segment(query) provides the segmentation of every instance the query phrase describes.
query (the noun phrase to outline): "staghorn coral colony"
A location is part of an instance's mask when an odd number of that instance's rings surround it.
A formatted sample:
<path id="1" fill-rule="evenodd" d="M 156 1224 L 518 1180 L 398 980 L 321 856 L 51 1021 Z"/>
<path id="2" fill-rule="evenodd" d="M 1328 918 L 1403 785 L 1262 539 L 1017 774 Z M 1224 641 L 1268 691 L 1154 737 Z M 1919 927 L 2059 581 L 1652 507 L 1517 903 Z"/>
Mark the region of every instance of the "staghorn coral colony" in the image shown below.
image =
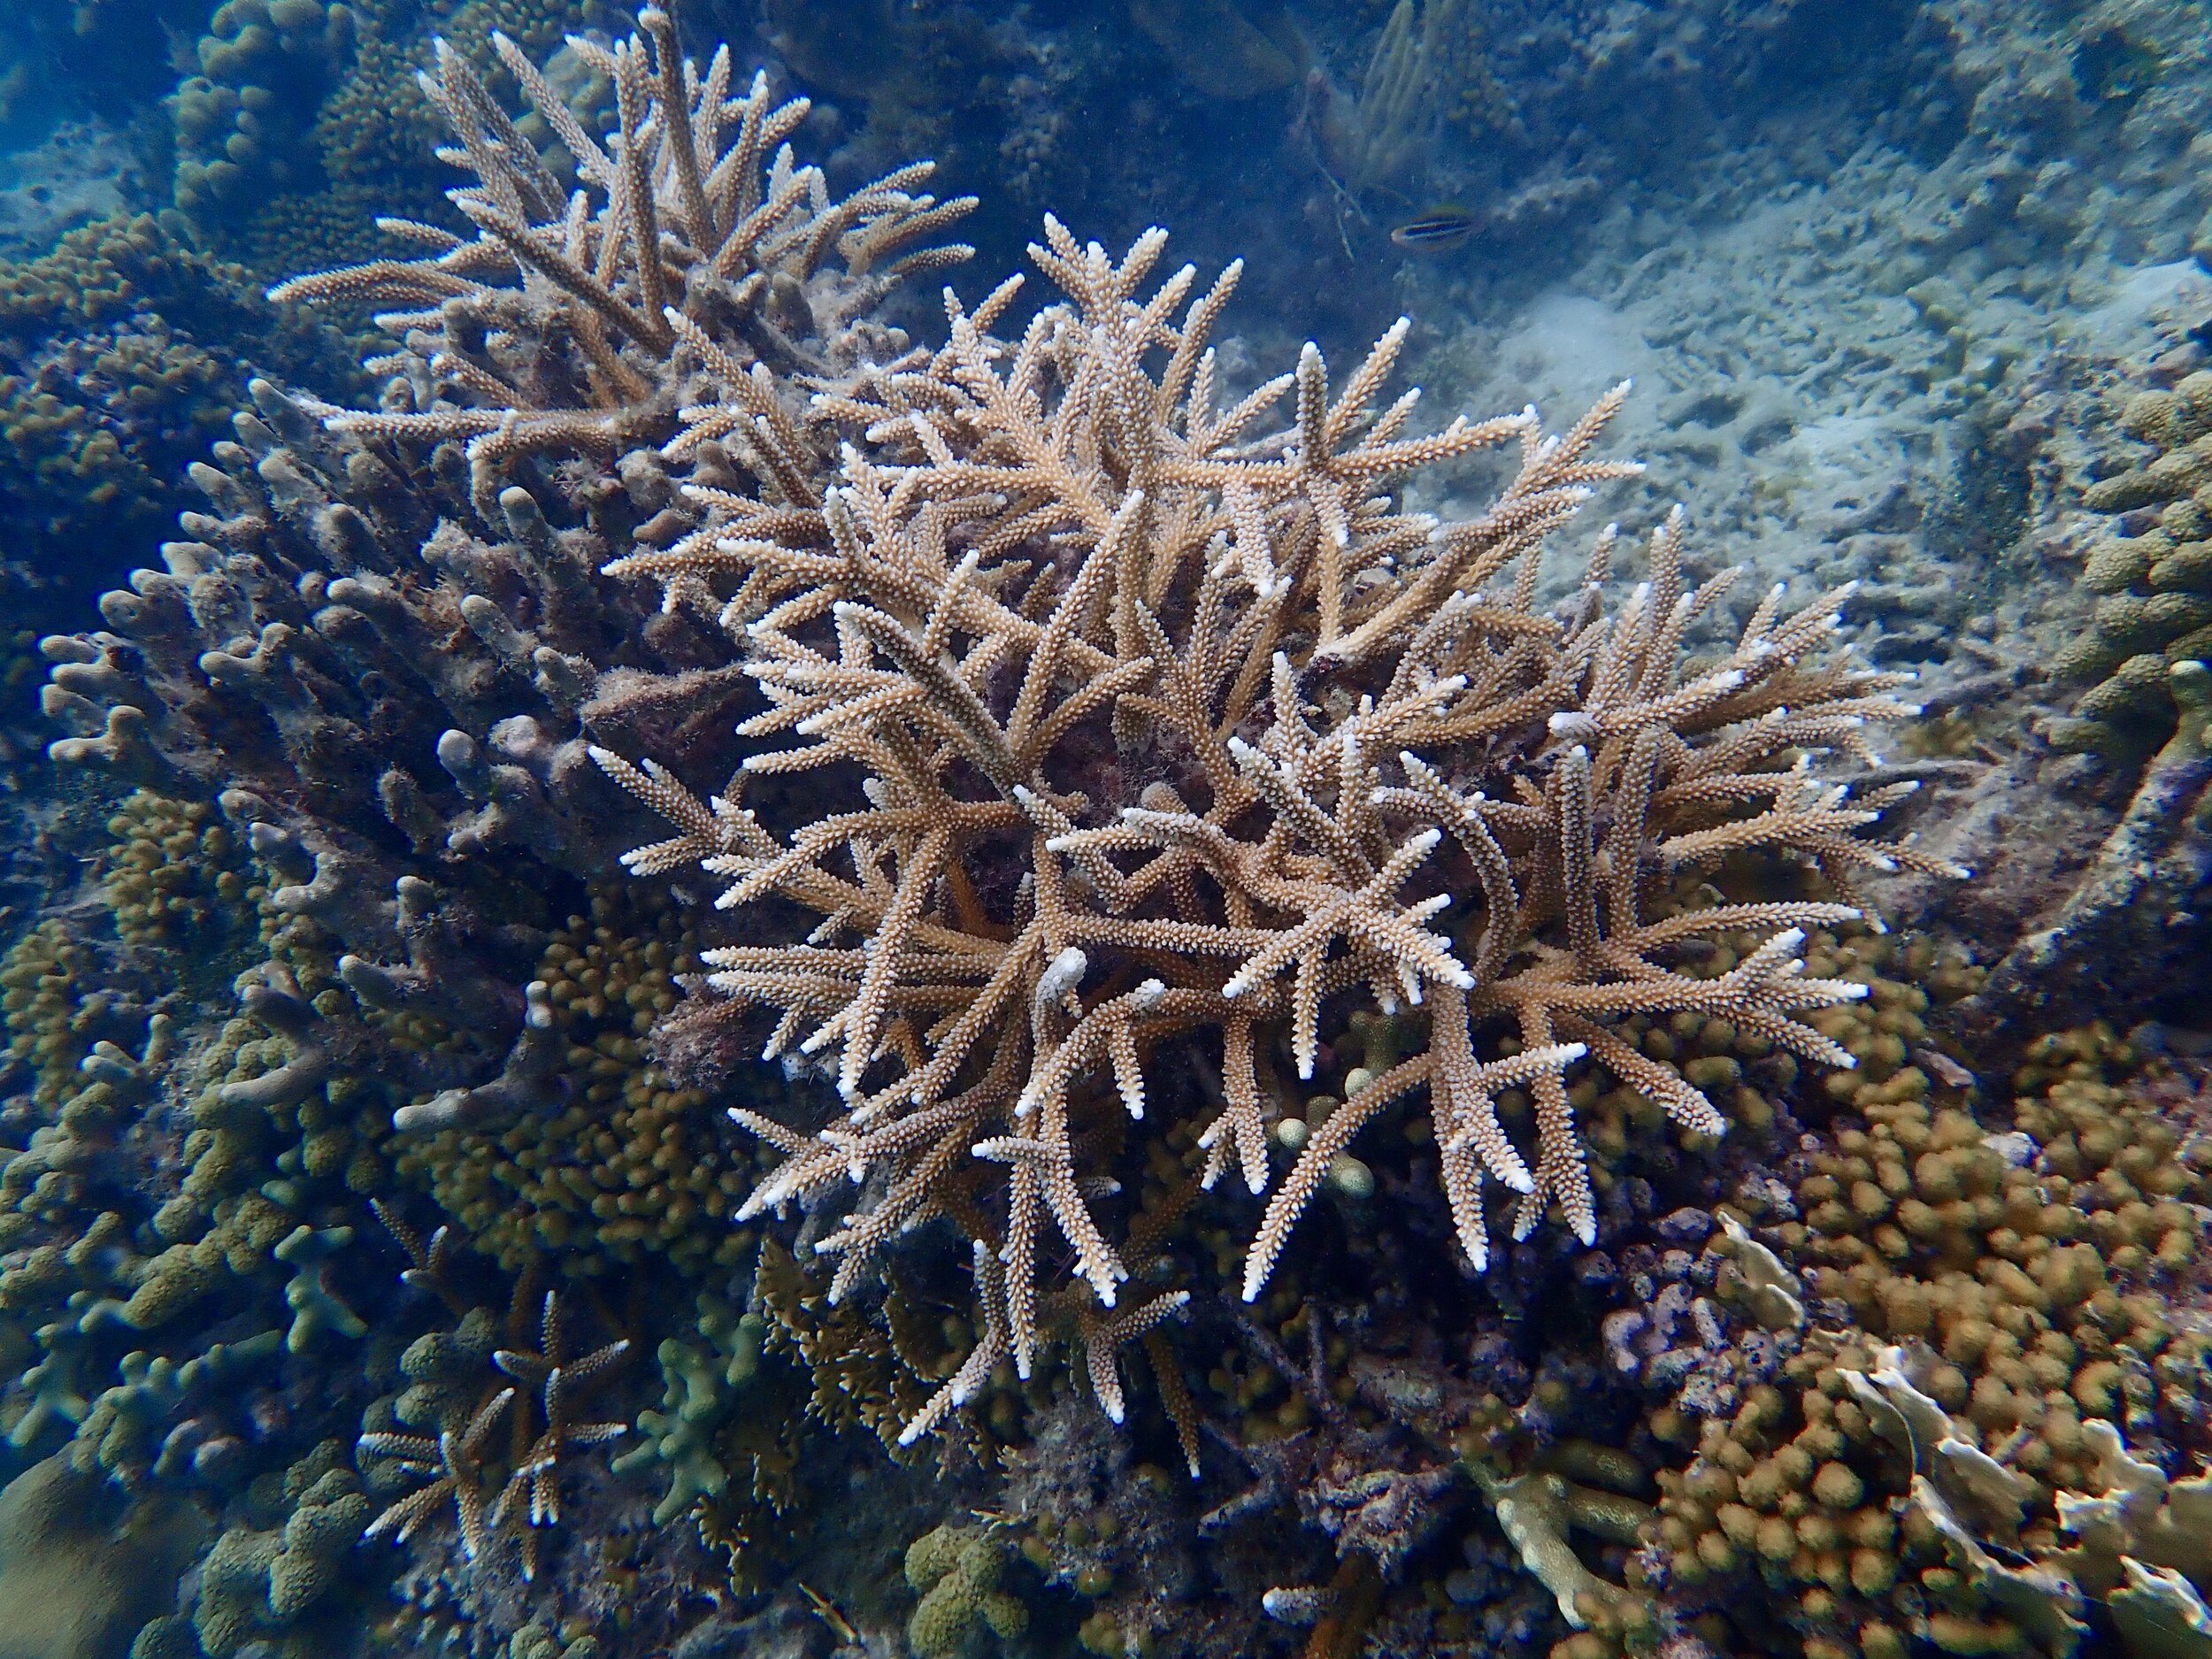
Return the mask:
<path id="1" fill-rule="evenodd" d="M 1228 323 L 1245 266 L 1168 268 L 1158 228 L 1110 250 L 1046 216 L 1025 275 L 966 282 L 990 211 L 912 161 L 855 170 L 949 73 L 923 14 L 885 9 L 861 57 L 807 8 L 768 6 L 764 34 L 826 89 L 895 84 L 834 165 L 802 158 L 840 122 L 650 6 L 617 36 L 596 10 L 461 4 L 433 33 L 407 7 L 227 0 L 173 105 L 175 218 L 102 221 L 10 279 L 39 379 L 5 380 L 50 537 L 193 506 L 86 626 L 38 638 L 53 789 L 24 820 L 43 885 L 1 959 L 0 1599 L 37 1655 L 2192 1655 L 2212 1652 L 2212 1333 L 2201 1247 L 2212 1193 L 2201 1034 L 2090 971 L 2100 951 L 2185 985 L 2207 822 L 2201 480 L 2212 379 L 2177 345 L 2065 497 L 2095 615 L 2055 665 L 2094 688 L 2036 725 L 2034 760 L 2103 797 L 2080 883 L 2043 926 L 1977 954 L 1955 896 L 2007 873 L 1954 790 L 2032 681 L 2016 664 L 1923 702 L 1852 582 L 1763 581 L 1706 561 L 1678 506 L 1632 534 L 1583 511 L 1644 475 L 1605 449 L 1625 382 L 1557 432 L 1525 411 L 1430 423 L 1398 372 L 1421 343 L 1403 318 L 1353 361 L 1308 342 L 1270 380 Z M 1372 20 L 1356 92 L 1340 87 L 1287 8 L 1147 3 L 1130 26 L 1207 97 L 1302 89 L 1337 239 L 1427 169 L 1440 134 L 1554 120 L 1466 63 L 1509 57 L 1466 7 L 1409 0 Z M 2156 72 L 2117 21 L 2093 65 L 2108 99 Z M 1594 191 L 1566 180 L 1466 217 L 1531 223 Z M 252 260 L 322 265 L 256 295 L 192 237 Z"/>

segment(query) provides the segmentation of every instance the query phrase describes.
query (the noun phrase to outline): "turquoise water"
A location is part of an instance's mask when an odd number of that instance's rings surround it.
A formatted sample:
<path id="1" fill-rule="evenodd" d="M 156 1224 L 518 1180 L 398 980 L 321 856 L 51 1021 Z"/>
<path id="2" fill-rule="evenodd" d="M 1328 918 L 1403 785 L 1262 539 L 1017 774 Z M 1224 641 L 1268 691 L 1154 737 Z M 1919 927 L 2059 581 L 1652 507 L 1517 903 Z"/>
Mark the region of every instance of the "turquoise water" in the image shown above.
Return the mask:
<path id="1" fill-rule="evenodd" d="M 2188 1655 L 2212 1651 L 2205 886 L 2212 877 L 2212 65 L 2202 6 L 1134 0 L 1097 7 L 703 1 L 635 15 L 591 0 L 86 0 L 0 24 L 0 1655 L 13 1659 L 713 1655 Z"/>

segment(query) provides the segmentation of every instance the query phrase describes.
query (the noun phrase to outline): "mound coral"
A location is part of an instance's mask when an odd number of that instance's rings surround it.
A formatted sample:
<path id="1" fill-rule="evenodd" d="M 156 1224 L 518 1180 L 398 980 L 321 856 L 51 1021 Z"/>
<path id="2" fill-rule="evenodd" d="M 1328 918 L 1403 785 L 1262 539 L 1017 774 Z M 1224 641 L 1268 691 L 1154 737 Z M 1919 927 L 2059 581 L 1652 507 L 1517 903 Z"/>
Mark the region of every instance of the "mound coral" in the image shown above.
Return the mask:
<path id="1" fill-rule="evenodd" d="M 173 196 L 179 209 L 206 223 L 240 214 L 257 194 L 296 182 L 301 142 L 324 90 L 344 67 L 353 51 L 355 19 L 349 5 L 309 0 L 227 0 L 216 8 L 194 51 L 201 73 L 183 80 L 171 101 L 177 150 Z"/>
<path id="2" fill-rule="evenodd" d="M 988 1530 L 945 1525 L 917 1540 L 907 1550 L 904 1565 L 908 1583 L 921 1597 L 908 1626 L 908 1640 L 914 1652 L 931 1659 L 960 1652 L 976 1628 L 985 1626 L 1000 1637 L 1010 1640 L 1020 1636 L 1028 1629 L 1028 1611 L 1018 1598 L 1001 1587 L 1012 1552 L 1004 1540 L 991 1536 Z"/>
<path id="3" fill-rule="evenodd" d="M 2125 1581 L 2124 1518 L 2151 1540 L 2133 1552 L 2163 1569 L 2195 1566 L 2167 1546 L 2154 1517 L 2166 1486 L 2137 1481 L 2116 1450 L 2122 1429 L 2139 1446 L 2202 1447 L 2205 1337 L 2170 1309 L 2170 1290 L 2198 1259 L 2208 1150 L 2181 1142 L 2155 1106 L 2156 1073 L 2106 1028 L 2039 1039 L 2016 1079 L 2008 1128 L 1994 1133 L 1960 1105 L 1932 1105 L 1932 1081 L 1916 1066 L 1896 1071 L 1888 1099 L 1855 1102 L 1868 1127 L 1841 1129 L 1795 1187 L 1804 1220 L 1782 1220 L 1771 1234 L 1797 1269 L 1817 1318 L 1770 1385 L 1752 1388 L 1731 1416 L 1707 1418 L 1688 1469 L 1660 1475 L 1664 1497 L 1646 1571 L 1686 1604 L 1715 1600 L 1752 1571 L 1791 1594 L 1763 1603 L 1763 1612 L 1825 1654 L 1901 1655 L 1912 1635 L 1947 1653 L 2070 1652 L 2083 1632 L 2077 1586 L 2103 1598 Z M 2200 1486 L 2177 1482 L 2185 1511 Z"/>

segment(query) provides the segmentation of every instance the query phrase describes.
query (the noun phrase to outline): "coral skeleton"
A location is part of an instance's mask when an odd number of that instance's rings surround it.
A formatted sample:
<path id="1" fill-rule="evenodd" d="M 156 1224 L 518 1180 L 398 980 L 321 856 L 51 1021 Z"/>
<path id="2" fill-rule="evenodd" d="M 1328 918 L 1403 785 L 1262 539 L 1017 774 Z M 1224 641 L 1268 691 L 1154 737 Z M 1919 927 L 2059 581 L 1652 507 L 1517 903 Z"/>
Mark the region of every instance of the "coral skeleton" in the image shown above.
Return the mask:
<path id="1" fill-rule="evenodd" d="M 1236 265 L 1196 298 L 1189 266 L 1147 289 L 1166 237 L 1148 230 L 1118 262 L 1050 219 L 1033 256 L 1066 296 L 1002 339 L 1018 279 L 970 311 L 948 294 L 950 342 L 856 373 L 814 403 L 849 434 L 833 480 L 810 493 L 806 439 L 734 388 L 723 403 L 690 407 L 669 455 L 750 424 L 763 489 L 690 488 L 709 521 L 674 545 L 609 564 L 723 630 L 770 706 L 739 729 L 764 746 L 710 800 L 657 763 L 594 748 L 596 761 L 679 831 L 624 859 L 641 876 L 695 867 L 724 880 L 724 910 L 781 899 L 821 918 L 804 940 L 707 952 L 716 994 L 775 1017 L 767 1058 L 833 1055 L 841 1113 L 810 1131 L 741 1108 L 732 1115 L 785 1156 L 742 1213 L 857 1196 L 815 1249 L 840 1257 L 832 1295 L 849 1294 L 900 1233 L 943 1217 L 979 1246 L 982 1317 L 1028 1375 L 1049 1297 L 1050 1226 L 1096 1307 L 1115 1308 L 1133 1264 L 1113 1237 L 1114 1157 L 1133 1131 L 1189 1110 L 1152 1088 L 1147 1059 L 1178 1042 L 1217 1054 L 1218 1110 L 1195 1129 L 1208 1187 L 1232 1172 L 1270 1202 L 1248 1252 L 1243 1294 L 1259 1294 L 1298 1219 L 1356 1133 L 1399 1099 L 1425 1090 L 1459 1240 L 1478 1271 L 1488 1262 L 1485 1182 L 1516 1194 L 1513 1235 L 1525 1238 L 1553 1206 L 1586 1242 L 1597 1215 L 1566 1087 L 1575 1067 L 1599 1065 L 1696 1133 L 1718 1135 L 1725 1120 L 1704 1093 L 1615 1034 L 1621 1018 L 1697 1011 L 1831 1067 L 1851 1057 L 1799 1018 L 1865 989 L 1801 973 L 1804 928 L 1857 918 L 1854 872 L 1950 866 L 1856 834 L 1910 785 L 1854 794 L 1814 769 L 1830 753 L 1869 759 L 1864 727 L 1912 712 L 1834 639 L 1846 588 L 1787 610 L 1779 587 L 1755 603 L 1732 649 L 1687 658 L 1735 573 L 1689 583 L 1678 510 L 1649 539 L 1647 579 L 1615 610 L 1604 595 L 1620 538 L 1609 527 L 1566 600 L 1540 604 L 1540 553 L 1601 483 L 1635 470 L 1592 455 L 1626 386 L 1555 436 L 1528 412 L 1409 435 L 1417 391 L 1378 403 L 1410 328 L 1401 319 L 1340 387 L 1312 344 L 1294 370 L 1222 408 L 1210 335 L 1240 275 Z M 1353 1090 L 1278 1180 L 1268 1159 L 1273 1043 L 1313 1078 L 1325 1031 L 1358 1002 L 1428 1025 L 1426 1046 Z M 1838 898 L 1649 912 L 1667 883 L 1754 850 L 1793 855 L 1817 867 Z M 1517 472 L 1478 518 L 1445 524 L 1406 503 L 1408 474 L 1516 443 Z M 818 799 L 857 772 L 858 799 L 779 834 L 743 798 L 751 780 L 820 773 Z M 1713 978 L 1682 971 L 1710 934 L 1749 928 L 1764 942 Z M 1497 1112 L 1507 1089 L 1533 1096 L 1535 1146 L 1516 1146 Z"/>

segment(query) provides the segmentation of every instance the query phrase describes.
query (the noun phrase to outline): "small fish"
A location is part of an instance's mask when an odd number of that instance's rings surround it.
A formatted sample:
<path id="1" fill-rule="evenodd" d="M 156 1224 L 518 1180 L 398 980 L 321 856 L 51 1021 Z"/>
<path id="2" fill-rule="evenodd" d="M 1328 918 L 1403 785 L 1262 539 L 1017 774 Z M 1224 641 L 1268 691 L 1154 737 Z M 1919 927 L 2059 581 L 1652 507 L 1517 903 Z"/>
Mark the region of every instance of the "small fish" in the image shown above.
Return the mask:
<path id="1" fill-rule="evenodd" d="M 802 1581 L 796 1585 L 807 1599 L 812 1610 L 831 1630 L 841 1642 L 850 1645 L 860 1641 L 859 1634 L 837 1608 L 826 1598 Z"/>
<path id="2" fill-rule="evenodd" d="M 1479 227 L 1479 220 L 1470 210 L 1455 204 L 1446 204 L 1432 208 L 1394 229 L 1389 239 L 1399 248 L 1416 252 L 1440 252 L 1457 248 L 1470 240 Z"/>
<path id="3" fill-rule="evenodd" d="M 1977 1080 L 1973 1073 L 1950 1056 L 1931 1047 L 1923 1047 L 1913 1050 L 1912 1057 L 1924 1071 L 1932 1073 L 1938 1081 L 1949 1087 L 1962 1089 L 1973 1087 Z"/>

